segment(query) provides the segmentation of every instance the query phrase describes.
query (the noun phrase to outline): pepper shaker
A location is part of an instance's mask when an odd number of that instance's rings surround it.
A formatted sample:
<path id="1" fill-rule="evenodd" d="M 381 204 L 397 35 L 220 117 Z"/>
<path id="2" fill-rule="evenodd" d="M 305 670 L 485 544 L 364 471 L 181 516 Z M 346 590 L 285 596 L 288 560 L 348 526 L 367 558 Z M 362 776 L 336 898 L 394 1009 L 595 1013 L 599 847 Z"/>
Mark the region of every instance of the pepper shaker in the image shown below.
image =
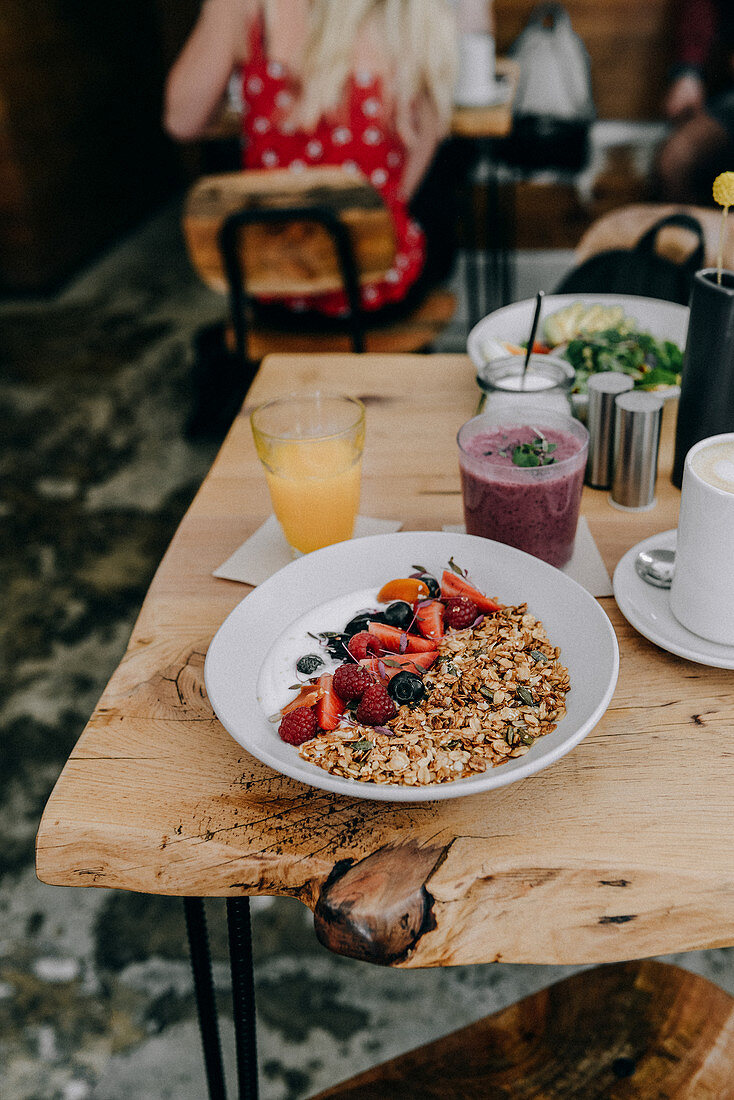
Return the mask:
<path id="1" fill-rule="evenodd" d="M 663 399 L 654 393 L 633 390 L 615 397 L 614 468 L 610 503 L 624 510 L 646 510 L 654 507 L 661 418 Z"/>

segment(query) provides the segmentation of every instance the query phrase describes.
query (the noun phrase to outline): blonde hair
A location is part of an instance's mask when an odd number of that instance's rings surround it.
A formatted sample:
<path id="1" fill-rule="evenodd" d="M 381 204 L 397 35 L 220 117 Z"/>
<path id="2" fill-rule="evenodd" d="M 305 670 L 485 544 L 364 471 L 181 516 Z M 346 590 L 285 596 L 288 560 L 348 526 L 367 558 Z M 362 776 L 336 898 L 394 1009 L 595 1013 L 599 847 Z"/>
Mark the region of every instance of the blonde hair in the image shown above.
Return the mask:
<path id="1" fill-rule="evenodd" d="M 451 112 L 456 69 L 456 25 L 453 9 L 448 0 L 310 0 L 308 40 L 297 74 L 301 87 L 301 93 L 292 117 L 301 128 L 313 129 L 322 117 L 335 113 L 340 104 L 345 83 L 354 69 L 354 48 L 359 34 L 369 21 L 377 28 L 385 60 L 384 71 L 390 79 L 390 91 L 398 133 L 407 144 L 415 137 L 411 108 L 420 94 L 426 94 L 432 103 L 441 127 L 447 130 Z M 263 0 L 266 28 L 274 17 L 273 0 Z"/>

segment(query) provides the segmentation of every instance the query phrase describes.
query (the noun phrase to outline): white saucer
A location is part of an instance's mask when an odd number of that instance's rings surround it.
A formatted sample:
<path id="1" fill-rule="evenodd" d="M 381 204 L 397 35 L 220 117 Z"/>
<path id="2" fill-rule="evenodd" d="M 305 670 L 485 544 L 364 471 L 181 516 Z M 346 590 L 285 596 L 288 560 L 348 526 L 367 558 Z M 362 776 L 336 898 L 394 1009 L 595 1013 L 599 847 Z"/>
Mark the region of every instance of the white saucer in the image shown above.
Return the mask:
<path id="1" fill-rule="evenodd" d="M 665 650 L 695 663 L 734 670 L 734 646 L 707 641 L 683 627 L 670 611 L 669 591 L 652 586 L 641 579 L 635 571 L 634 561 L 641 550 L 656 548 L 675 550 L 677 531 L 673 529 L 653 536 L 637 544 L 624 555 L 616 567 L 613 578 L 614 595 L 620 611 L 630 624 L 642 635 Z"/>

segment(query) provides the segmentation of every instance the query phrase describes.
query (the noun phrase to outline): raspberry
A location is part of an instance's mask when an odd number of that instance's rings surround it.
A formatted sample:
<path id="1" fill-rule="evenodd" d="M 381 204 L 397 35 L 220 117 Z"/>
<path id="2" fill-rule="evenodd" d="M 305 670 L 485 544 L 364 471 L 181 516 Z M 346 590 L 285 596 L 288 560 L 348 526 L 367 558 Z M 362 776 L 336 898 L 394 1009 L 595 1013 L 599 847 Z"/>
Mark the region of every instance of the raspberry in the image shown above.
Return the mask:
<path id="1" fill-rule="evenodd" d="M 445 602 L 445 612 L 444 619 L 445 625 L 454 629 L 462 629 L 472 625 L 479 613 L 477 606 L 470 598 L 463 596 L 449 598 Z"/>
<path id="2" fill-rule="evenodd" d="M 366 689 L 358 706 L 355 715 L 357 722 L 367 725 L 374 726 L 382 725 L 397 713 L 397 709 L 395 703 L 384 685 L 379 683 L 374 683 Z"/>
<path id="3" fill-rule="evenodd" d="M 375 677 L 369 670 L 357 664 L 343 664 L 334 671 L 333 678 L 333 689 L 342 700 L 347 701 L 355 699 L 361 699 L 366 689 L 375 682 Z"/>
<path id="4" fill-rule="evenodd" d="M 367 631 L 362 631 L 352 636 L 347 646 L 349 653 L 358 661 L 367 657 L 370 653 L 375 654 L 379 654 L 381 648 L 378 639 Z"/>
<path id="5" fill-rule="evenodd" d="M 298 746 L 311 739 L 317 734 L 317 719 L 314 707 L 299 707 L 285 714 L 280 722 L 279 733 L 282 740 L 292 745 Z"/>

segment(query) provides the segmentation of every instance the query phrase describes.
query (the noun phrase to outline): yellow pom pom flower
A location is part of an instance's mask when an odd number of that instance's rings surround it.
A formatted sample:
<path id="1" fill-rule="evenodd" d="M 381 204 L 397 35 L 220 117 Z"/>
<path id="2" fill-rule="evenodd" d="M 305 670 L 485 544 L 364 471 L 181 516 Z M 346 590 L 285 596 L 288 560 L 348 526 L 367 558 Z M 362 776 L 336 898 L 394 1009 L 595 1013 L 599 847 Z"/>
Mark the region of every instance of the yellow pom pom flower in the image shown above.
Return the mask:
<path id="1" fill-rule="evenodd" d="M 734 172 L 728 171 L 717 176 L 713 184 L 713 196 L 715 201 L 723 207 L 734 205 Z"/>

